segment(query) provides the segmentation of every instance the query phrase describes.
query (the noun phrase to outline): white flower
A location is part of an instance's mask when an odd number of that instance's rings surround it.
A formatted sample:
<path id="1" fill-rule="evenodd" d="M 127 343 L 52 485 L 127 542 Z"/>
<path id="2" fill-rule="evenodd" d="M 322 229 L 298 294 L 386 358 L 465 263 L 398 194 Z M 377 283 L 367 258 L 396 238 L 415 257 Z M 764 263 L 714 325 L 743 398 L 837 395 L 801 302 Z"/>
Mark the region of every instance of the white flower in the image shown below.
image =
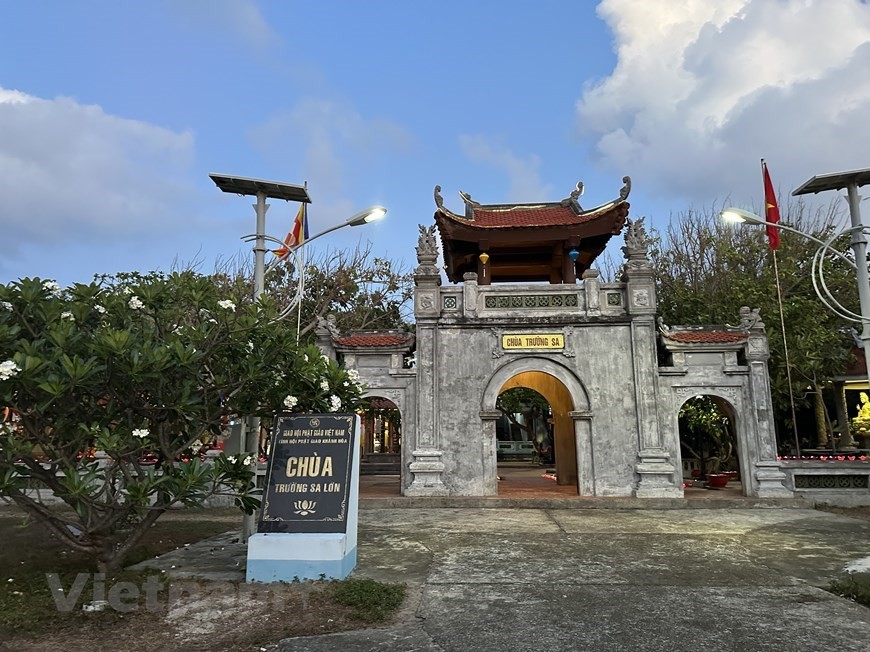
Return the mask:
<path id="1" fill-rule="evenodd" d="M 288 395 L 283 402 L 285 406 L 289 409 L 294 408 L 298 403 L 298 398 L 294 396 Z"/>
<path id="2" fill-rule="evenodd" d="M 243 466 L 248 466 L 252 464 L 253 462 L 253 457 L 249 455 L 248 454 L 243 461 Z"/>
<path id="3" fill-rule="evenodd" d="M 193 442 L 195 443 L 191 444 L 191 449 L 194 454 L 198 454 L 202 447 L 202 444 L 199 442 Z"/>
<path id="4" fill-rule="evenodd" d="M 132 432 L 133 436 L 142 439 L 144 439 L 149 436 L 150 432 L 146 427 L 141 429 L 134 429 Z"/>
<path id="5" fill-rule="evenodd" d="M 11 360 L 7 360 L 7 361 L 0 363 L 0 380 L 7 380 L 12 377 L 22 370 L 16 363 Z"/>
<path id="6" fill-rule="evenodd" d="M 236 306 L 232 301 L 228 300 L 222 300 L 218 302 L 218 306 L 224 309 L 231 310 L 229 311 L 235 312 Z"/>
<path id="7" fill-rule="evenodd" d="M 43 289 L 49 292 L 54 296 L 59 296 L 61 289 L 60 285 L 55 281 L 51 280 L 43 281 Z"/>
<path id="8" fill-rule="evenodd" d="M 183 331 L 183 326 L 180 325 L 175 327 L 172 331 L 173 334 L 180 335 Z"/>
<path id="9" fill-rule="evenodd" d="M 12 311 L 13 307 L 11 303 L 6 301 L 0 301 L 0 308 L 7 311 Z"/>
<path id="10" fill-rule="evenodd" d="M 129 287 L 124 287 L 122 290 L 123 294 L 127 295 L 131 295 L 133 292 L 133 290 Z"/>
<path id="11" fill-rule="evenodd" d="M 225 459 L 231 464 L 235 464 L 237 461 L 237 460 L 236 456 L 229 456 Z"/>
<path id="12" fill-rule="evenodd" d="M 327 380 L 323 379 L 320 383 L 320 388 L 325 391 L 329 391 L 329 384 Z"/>
<path id="13" fill-rule="evenodd" d="M 330 412 L 334 412 L 338 411 L 341 407 L 341 399 L 335 395 L 331 395 L 329 399 L 329 408 L 328 408 Z"/>
<path id="14" fill-rule="evenodd" d="M 102 315 L 102 314 L 106 314 L 107 311 L 105 307 L 99 304 L 95 304 L 94 306 L 94 310 L 98 313 Z"/>
<path id="15" fill-rule="evenodd" d="M 309 358 L 307 354 L 303 354 L 303 358 L 304 362 L 309 362 Z"/>
<path id="16" fill-rule="evenodd" d="M 62 320 L 66 320 L 75 321 L 75 319 L 73 313 L 69 311 L 63 311 L 60 316 Z"/>
<path id="17" fill-rule="evenodd" d="M 350 380 L 354 382 L 358 382 L 360 378 L 360 375 L 357 369 L 348 369 L 347 371 L 347 375 Z"/>
<path id="18" fill-rule="evenodd" d="M 249 341 L 248 341 L 246 345 L 247 349 L 249 352 L 253 352 L 255 347 L 254 346 L 253 342 Z"/>
<path id="19" fill-rule="evenodd" d="M 10 578 L 6 581 L 9 583 L 13 583 L 14 581 L 14 579 L 12 578 Z"/>
<path id="20" fill-rule="evenodd" d="M 144 308 L 144 303 L 136 296 L 132 296 L 128 302 L 128 306 L 133 310 L 139 310 Z"/>

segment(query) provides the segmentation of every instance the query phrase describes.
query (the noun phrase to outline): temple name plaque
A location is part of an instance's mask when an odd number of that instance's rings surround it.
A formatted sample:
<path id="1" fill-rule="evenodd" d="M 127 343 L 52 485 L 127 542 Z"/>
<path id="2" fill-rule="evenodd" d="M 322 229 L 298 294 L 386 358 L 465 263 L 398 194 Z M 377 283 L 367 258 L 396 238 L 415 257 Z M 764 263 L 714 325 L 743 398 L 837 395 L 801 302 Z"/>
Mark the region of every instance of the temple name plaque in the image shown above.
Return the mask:
<path id="1" fill-rule="evenodd" d="M 523 333 L 502 334 L 502 348 L 506 350 L 515 349 L 564 349 L 564 335 L 560 333 L 533 333 L 531 334 Z"/>
<path id="2" fill-rule="evenodd" d="M 346 532 L 353 460 L 354 420 L 353 415 L 299 414 L 281 414 L 276 416 L 273 430 L 269 463 L 258 532 L 290 533 L 305 532 Z"/>

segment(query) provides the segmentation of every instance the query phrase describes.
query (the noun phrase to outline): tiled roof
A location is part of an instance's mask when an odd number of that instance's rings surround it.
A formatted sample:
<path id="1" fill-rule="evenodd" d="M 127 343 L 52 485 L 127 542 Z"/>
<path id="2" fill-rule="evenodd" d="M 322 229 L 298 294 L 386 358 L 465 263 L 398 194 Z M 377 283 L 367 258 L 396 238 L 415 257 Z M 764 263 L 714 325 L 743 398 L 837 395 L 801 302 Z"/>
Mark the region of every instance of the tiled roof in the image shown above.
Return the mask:
<path id="1" fill-rule="evenodd" d="M 682 343 L 731 343 L 743 341 L 748 338 L 748 333 L 743 332 L 723 331 L 684 331 L 663 335 L 668 339 Z"/>
<path id="2" fill-rule="evenodd" d="M 567 225 L 585 222 L 590 218 L 579 216 L 568 206 L 556 206 L 517 207 L 506 210 L 488 210 L 484 208 L 475 208 L 473 225 L 481 227 L 534 227 Z"/>
<path id="3" fill-rule="evenodd" d="M 565 226 L 582 224 L 593 221 L 607 214 L 617 206 L 623 206 L 622 210 L 627 213 L 628 203 L 618 200 L 578 214 L 579 206 L 559 203 L 473 206 L 471 219 L 456 215 L 444 209 L 439 210 L 439 214 L 449 217 L 452 221 L 476 228 L 503 228 Z"/>
<path id="4" fill-rule="evenodd" d="M 334 339 L 336 344 L 343 347 L 386 347 L 401 346 L 407 344 L 413 337 L 413 335 L 388 333 L 380 334 L 373 333 L 369 334 L 354 334 L 348 337 Z"/>

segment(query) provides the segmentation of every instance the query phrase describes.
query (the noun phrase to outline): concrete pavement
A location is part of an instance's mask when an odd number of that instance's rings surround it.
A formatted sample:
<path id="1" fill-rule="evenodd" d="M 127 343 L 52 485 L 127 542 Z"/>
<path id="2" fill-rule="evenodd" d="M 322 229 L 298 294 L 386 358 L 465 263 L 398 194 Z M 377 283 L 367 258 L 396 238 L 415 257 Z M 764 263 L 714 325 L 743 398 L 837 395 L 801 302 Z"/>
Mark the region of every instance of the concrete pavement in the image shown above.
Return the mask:
<path id="1" fill-rule="evenodd" d="M 589 650 L 594 651 L 801 651 L 828 650 L 865 652 L 870 649 L 870 610 L 819 589 L 841 574 L 847 564 L 870 556 L 870 522 L 808 509 L 581 510 L 577 509 L 422 509 L 367 509 L 360 512 L 360 558 L 354 576 L 408 584 L 410 600 L 394 626 L 308 638 L 286 639 L 279 644 L 280 651 L 421 651 L 456 652 Z"/>

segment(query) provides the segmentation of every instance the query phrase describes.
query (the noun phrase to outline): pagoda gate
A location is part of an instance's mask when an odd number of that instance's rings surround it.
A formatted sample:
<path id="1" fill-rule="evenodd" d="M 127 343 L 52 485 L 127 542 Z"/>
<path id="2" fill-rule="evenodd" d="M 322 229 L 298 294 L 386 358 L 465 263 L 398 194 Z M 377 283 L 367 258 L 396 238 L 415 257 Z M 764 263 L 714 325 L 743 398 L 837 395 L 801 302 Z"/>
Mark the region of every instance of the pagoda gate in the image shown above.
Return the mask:
<path id="1" fill-rule="evenodd" d="M 460 191 L 465 211 L 449 211 L 436 185 L 434 225 L 420 226 L 415 275 L 415 368 L 387 368 L 387 357 L 375 347 L 353 349 L 351 358 L 372 396 L 395 396 L 402 413 L 401 485 L 404 496 L 485 496 L 498 494 L 496 423 L 503 417 L 495 405 L 500 394 L 519 386 L 537 391 L 550 403 L 556 479 L 585 496 L 683 497 L 683 476 L 678 421 L 681 405 L 695 396 L 711 396 L 732 415 L 738 442 L 739 468 L 745 494 L 760 497 L 789 496 L 776 454 L 767 366 L 767 342 L 758 313 L 745 309 L 735 327 L 670 327 L 656 322 L 656 291 L 642 219 L 629 220 L 629 177 L 615 198 L 591 209 L 581 207 L 582 183 L 561 202 L 483 205 Z M 619 282 L 603 282 L 592 264 L 613 237 L 624 233 L 626 265 Z M 321 345 L 332 354 L 339 349 L 324 341 Z"/>

